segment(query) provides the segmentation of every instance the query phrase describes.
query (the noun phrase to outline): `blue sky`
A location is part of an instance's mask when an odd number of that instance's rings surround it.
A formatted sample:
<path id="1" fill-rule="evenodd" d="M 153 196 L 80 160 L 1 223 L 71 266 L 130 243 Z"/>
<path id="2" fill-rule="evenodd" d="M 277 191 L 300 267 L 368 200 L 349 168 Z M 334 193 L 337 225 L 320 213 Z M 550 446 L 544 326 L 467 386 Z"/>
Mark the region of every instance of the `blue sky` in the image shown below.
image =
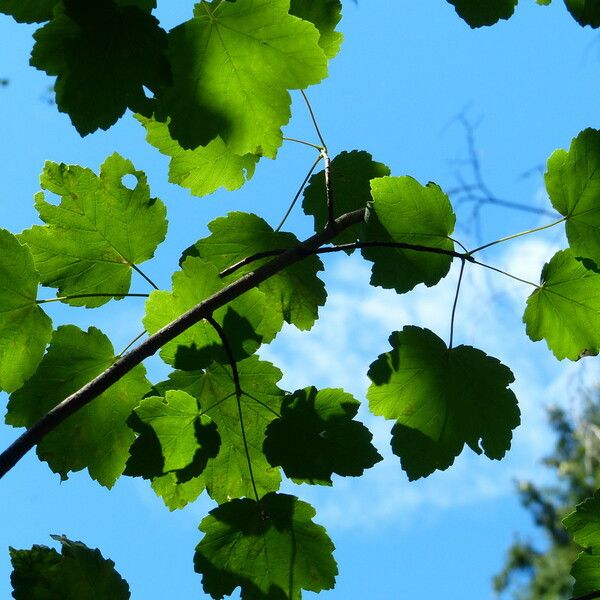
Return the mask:
<path id="1" fill-rule="evenodd" d="M 361 148 L 389 165 L 394 175 L 412 175 L 424 183 L 432 179 L 449 190 L 457 185 L 456 172 L 467 176 L 465 132 L 455 117 L 462 112 L 477 126 L 475 134 L 485 180 L 497 196 L 534 206 L 548 206 L 540 175 L 521 178 L 522 172 L 541 166 L 556 147 L 566 147 L 580 130 L 598 123 L 597 74 L 600 63 L 600 36 L 576 25 L 558 0 L 551 7 L 538 7 L 533 0 L 523 0 L 511 21 L 472 32 L 445 1 L 391 2 L 360 0 L 358 4 L 346 1 L 341 27 L 346 39 L 325 83 L 308 91 L 331 153 Z M 512 367 L 524 418 L 508 457 L 498 464 L 465 452 L 450 470 L 410 484 L 388 449 L 389 424 L 361 412 L 386 460 L 361 479 L 338 480 L 332 489 L 285 487 L 314 504 L 334 540 L 340 571 L 337 588 L 322 598 L 391 600 L 407 597 L 443 597 L 476 600 L 492 597 L 490 577 L 499 570 L 515 531 L 535 536 L 514 495 L 514 478 L 544 477 L 536 463 L 552 443 L 544 426 L 544 406 L 551 402 L 570 403 L 580 385 L 598 379 L 597 358 L 573 364 L 557 363 L 542 343 L 529 343 L 520 320 L 528 287 L 474 268 L 466 273 L 457 314 L 456 343 L 473 344 Z M 0 16 L 0 36 L 7 41 L 0 54 L 0 76 L 12 80 L 8 88 L 1 88 L 0 226 L 16 232 L 37 222 L 31 200 L 45 159 L 97 168 L 115 149 L 148 174 L 152 192 L 168 204 L 170 235 L 146 270 L 166 290 L 181 249 L 206 234 L 207 222 L 234 209 L 255 212 L 276 225 L 312 162 L 311 150 L 292 144 L 284 145 L 277 161 L 265 161 L 243 190 L 200 199 L 166 182 L 167 161 L 144 142 L 144 130 L 128 116 L 111 130 L 81 139 L 67 120 L 46 100 L 50 79 L 27 66 L 33 29 Z M 200 538 L 197 525 L 212 503 L 205 499 L 177 513 L 169 513 L 143 482 L 123 478 L 110 493 L 79 472 L 63 483 L 31 454 L 0 482 L 0 504 L 3 514 L 0 547 L 29 548 L 33 543 L 49 544 L 52 532 L 101 548 L 131 585 L 133 598 L 203 598 L 200 579 L 192 570 L 193 550 Z M 425 325 L 447 340 L 456 271 L 435 288 L 400 297 L 368 286 L 368 264 L 338 256 L 327 260 L 328 302 L 315 329 L 305 334 L 287 328 L 262 355 L 282 368 L 288 390 L 309 385 L 343 387 L 364 401 L 367 365 L 388 348 L 388 333 L 407 324 Z M 51 305 L 54 322 L 74 322 L 84 328 L 93 323 L 109 334 L 118 351 L 139 332 L 144 303 L 131 299 L 95 311 L 69 310 Z M 563 242 L 560 230 L 495 247 L 484 255 L 487 261 L 535 282 L 542 264 Z M 480 216 L 483 242 L 548 222 L 547 217 L 486 207 Z M 294 116 L 285 134 L 314 141 L 315 137 L 300 97 L 294 95 Z M 167 28 L 189 17 L 190 1 L 159 2 L 158 16 Z M 0 597 L 8 597 L 10 565 L 6 551 L 0 550 Z M 301 237 L 310 233 L 311 222 L 296 209 L 287 225 Z M 152 380 L 159 380 L 167 370 L 154 358 L 146 363 Z M 5 447 L 18 433 L 2 424 L 0 444 Z M 472 227 L 456 234 L 467 245 L 475 243 Z M 458 220 L 470 226 L 470 206 L 460 207 Z M 143 281 L 135 280 L 132 291 L 147 291 Z"/>

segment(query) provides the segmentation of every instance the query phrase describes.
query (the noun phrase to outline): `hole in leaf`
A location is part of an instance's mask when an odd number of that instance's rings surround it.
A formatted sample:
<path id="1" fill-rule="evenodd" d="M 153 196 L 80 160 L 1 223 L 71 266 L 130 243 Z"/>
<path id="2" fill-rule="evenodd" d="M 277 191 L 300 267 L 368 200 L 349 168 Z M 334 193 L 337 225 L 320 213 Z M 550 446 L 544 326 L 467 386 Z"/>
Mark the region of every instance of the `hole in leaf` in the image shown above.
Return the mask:
<path id="1" fill-rule="evenodd" d="M 152 99 L 154 98 L 154 94 L 148 87 L 144 86 L 142 86 L 142 90 L 144 94 L 147 99 Z"/>
<path id="2" fill-rule="evenodd" d="M 132 174 L 127 174 L 122 177 L 121 182 L 123 186 L 129 189 L 133 190 L 137 186 L 138 180 L 136 176 Z"/>

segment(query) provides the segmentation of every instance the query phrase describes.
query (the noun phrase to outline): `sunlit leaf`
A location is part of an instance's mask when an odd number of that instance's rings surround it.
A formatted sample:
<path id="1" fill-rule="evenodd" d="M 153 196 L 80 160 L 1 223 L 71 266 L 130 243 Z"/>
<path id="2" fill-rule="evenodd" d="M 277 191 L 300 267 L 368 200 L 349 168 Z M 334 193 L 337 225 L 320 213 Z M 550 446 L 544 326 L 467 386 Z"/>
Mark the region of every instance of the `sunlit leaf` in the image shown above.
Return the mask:
<path id="1" fill-rule="evenodd" d="M 101 294 L 105 296 L 66 299 L 67 303 L 77 306 L 97 307 L 129 291 L 133 266 L 152 258 L 157 247 L 165 238 L 167 226 L 165 206 L 159 200 L 151 198 L 145 174 L 133 167 L 132 163 L 115 153 L 105 161 L 98 177 L 90 169 L 47 162 L 41 177 L 42 188 L 61 197 L 60 205 L 48 201 L 42 191 L 36 197 L 36 208 L 46 226 L 35 226 L 23 232 L 20 237 L 30 248 L 43 285 L 58 288 L 59 295 Z M 132 176 L 136 179 L 135 187 L 129 188 L 122 181 L 124 176 Z"/>
<path id="2" fill-rule="evenodd" d="M 80 542 L 69 541 L 65 536 L 51 536 L 61 544 L 61 554 L 48 546 L 35 545 L 29 550 L 19 550 L 9 548 L 13 571 L 11 575 L 11 581 L 13 589 L 12 597 L 16 600 L 80 600 L 87 598 L 98 600 L 126 600 L 130 598 L 129 586 L 114 568 L 114 562 L 103 557 L 98 549 L 91 549 Z"/>
<path id="3" fill-rule="evenodd" d="M 340 0 L 291 0 L 290 5 L 290 14 L 311 22 L 316 26 L 320 34 L 319 44 L 326 54 L 327 58 L 332 58 L 338 53 L 343 39 L 343 34 L 334 30 L 341 18 L 341 12 L 342 6 Z"/>
<path id="4" fill-rule="evenodd" d="M 381 242 L 387 246 L 362 248 L 363 257 L 373 262 L 371 285 L 394 289 L 403 294 L 422 282 L 429 287 L 435 285 L 448 273 L 453 257 L 446 253 L 454 250 L 454 243 L 449 238 L 455 223 L 455 216 L 448 198 L 438 186 L 432 183 L 424 187 L 411 177 L 382 177 L 370 181 L 373 200 L 368 209 L 364 240 L 372 243 Z M 395 243 L 416 245 L 443 251 L 439 253 L 389 246 Z"/>
<path id="5" fill-rule="evenodd" d="M 231 151 L 241 156 L 248 154 L 263 155 L 273 158 L 282 142 L 281 128 L 290 119 L 290 102 L 289 89 L 305 88 L 322 80 L 327 74 L 327 59 L 319 44 L 319 33 L 312 24 L 288 14 L 290 0 L 238 0 L 234 2 L 202 2 L 196 5 L 194 18 L 173 29 L 169 34 L 169 57 L 173 71 L 173 83 L 161 96 L 159 116 L 161 121 L 170 116 L 169 128 L 172 136 L 183 148 L 190 149 L 206 145 L 219 136 Z"/>
<path id="6" fill-rule="evenodd" d="M 472 347 L 463 345 L 449 349 L 442 340 L 429 330 L 407 325 L 401 332 L 395 332 L 390 336 L 391 351 L 381 355 L 370 367 L 368 375 L 372 382 L 367 395 L 372 413 L 396 420 L 392 433 L 392 450 L 400 457 L 402 466 L 411 480 L 426 476 L 437 470 L 444 470 L 450 466 L 466 444 L 477 454 L 483 453 L 491 459 L 501 459 L 510 447 L 513 429 L 520 423 L 520 414 L 514 394 L 508 387 L 514 380 L 512 372 L 499 361 Z"/>
<path id="7" fill-rule="evenodd" d="M 30 64 L 48 74 L 57 76 L 55 87 L 57 105 L 60 111 L 68 114 L 79 133 L 85 135 L 100 129 L 108 129 L 129 109 L 149 116 L 152 112 L 152 101 L 146 97 L 144 87 L 155 93 L 170 81 L 170 69 L 166 58 L 167 34 L 159 25 L 158 20 L 146 12 L 149 0 L 89 0 L 83 3 L 70 1 L 59 4 L 51 21 L 34 33 L 35 45 L 32 52 Z"/>
<path id="8" fill-rule="evenodd" d="M 577 506 L 575 511 L 566 517 L 563 522 L 568 532 L 572 535 L 575 542 L 585 549 L 579 556 L 572 566 L 571 574 L 575 580 L 575 584 L 573 592 L 573 596 L 583 596 L 600 589 L 600 491 L 597 491 L 594 495 Z"/>
<path id="9" fill-rule="evenodd" d="M 360 403 L 352 396 L 339 389 L 325 389 L 321 390 L 311 387 L 286 396 L 281 407 L 281 418 L 275 420 L 267 427 L 264 448 L 265 455 L 272 465 L 281 466 L 287 476 L 298 482 L 331 485 L 331 478 L 334 473 L 343 476 L 361 476 L 364 471 L 380 461 L 381 457 L 371 443 L 372 435 L 362 423 L 354 420 Z"/>
<path id="10" fill-rule="evenodd" d="M 312 522 L 315 512 L 311 506 L 290 495 L 269 493 L 258 502 L 250 499 L 235 499 L 214 509 L 201 522 L 200 529 L 206 534 L 196 548 L 194 560 L 195 570 L 202 575 L 203 589 L 215 600 L 231 594 L 236 587 L 241 587 L 241 597 L 245 600 L 299 600 L 302 589 L 317 592 L 334 588 L 337 566 L 332 554 L 334 547 L 324 528 Z"/>
<path id="11" fill-rule="evenodd" d="M 77 471 L 87 468 L 91 477 L 110 489 L 123 471 L 134 434 L 127 425 L 127 420 L 131 412 L 150 388 L 150 383 L 146 380 L 144 367 L 140 365 L 130 371 L 97 398 L 71 416 L 42 439 L 37 446 L 38 456 L 49 464 L 50 468 L 66 480 L 69 471 Z M 51 343 L 34 376 L 20 389 L 10 396 L 6 423 L 18 427 L 29 427 L 51 409 L 109 367 L 115 360 L 113 347 L 108 339 L 101 331 L 92 327 L 86 332 L 73 325 L 60 326 L 54 333 Z"/>
<path id="12" fill-rule="evenodd" d="M 568 152 L 562 149 L 555 151 L 549 159 L 545 176 L 545 183 L 552 203 L 555 209 L 566 218 L 566 232 L 569 244 L 575 256 L 589 258 L 600 266 L 600 131 L 592 129 L 585 129 L 574 139 Z"/>
<path id="13" fill-rule="evenodd" d="M 576 360 L 584 356 L 595 355 L 600 351 L 600 274 L 586 267 L 585 263 L 575 259 L 572 249 L 557 252 L 549 263 L 545 263 L 541 276 L 541 285 L 529 296 L 523 319 L 525 323 L 528 336 L 534 341 L 545 339 L 548 346 L 559 360 L 566 358 Z"/>
<path id="14" fill-rule="evenodd" d="M 211 262 L 221 271 L 248 257 L 290 248 L 300 243 L 294 234 L 282 232 L 276 232 L 262 219 L 254 214 L 235 212 L 213 221 L 208 225 L 212 235 L 200 240 L 184 252 L 184 256 L 197 255 Z M 259 289 L 264 292 L 269 312 L 281 315 L 284 320 L 303 330 L 310 329 L 318 316 L 318 309 L 325 304 L 326 294 L 323 282 L 317 277 L 317 273 L 324 269 L 321 260 L 315 256 L 310 256 L 278 273 L 259 285 Z M 236 270 L 232 278 L 237 278 L 247 272 L 255 269 L 266 262 L 268 258 L 252 261 L 248 266 Z"/>
<path id="15" fill-rule="evenodd" d="M 0 389 L 11 392 L 19 388 L 33 374 L 42 358 L 46 346 L 52 336 L 52 322 L 36 302 L 39 279 L 35 269 L 33 259 L 28 249 L 20 244 L 17 238 L 6 230 L 0 228 Z"/>
<path id="16" fill-rule="evenodd" d="M 253 154 L 237 155 L 228 148 L 219 136 L 214 139 L 205 146 L 200 146 L 192 150 L 185 150 L 171 137 L 167 124 L 138 115 L 138 119 L 147 130 L 146 140 L 163 154 L 171 158 L 169 166 L 169 181 L 188 189 L 195 196 L 205 196 L 211 194 L 220 188 L 224 188 L 230 191 L 240 188 L 247 180 L 251 179 L 260 156 Z"/>

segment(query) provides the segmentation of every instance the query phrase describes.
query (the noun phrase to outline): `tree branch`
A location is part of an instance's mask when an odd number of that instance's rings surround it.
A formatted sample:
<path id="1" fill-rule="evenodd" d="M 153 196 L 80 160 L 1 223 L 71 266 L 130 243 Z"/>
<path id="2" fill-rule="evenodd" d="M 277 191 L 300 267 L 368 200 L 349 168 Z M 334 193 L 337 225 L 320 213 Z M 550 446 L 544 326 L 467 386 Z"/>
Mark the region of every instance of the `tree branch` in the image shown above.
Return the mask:
<path id="1" fill-rule="evenodd" d="M 573 597 L 569 600 L 590 600 L 599 599 L 600 597 L 600 590 L 595 590 L 584 595 L 576 597 Z"/>
<path id="2" fill-rule="evenodd" d="M 331 222 L 321 231 L 278 256 L 215 293 L 158 331 L 136 347 L 119 358 L 105 371 L 57 405 L 25 432 L 0 455 L 0 478 L 10 471 L 25 454 L 66 419 L 97 397 L 144 360 L 154 354 L 164 345 L 195 324 L 211 315 L 216 310 L 293 264 L 315 253 L 322 245 L 330 242 L 342 231 L 364 220 L 365 209 L 360 209 L 343 215 Z"/>

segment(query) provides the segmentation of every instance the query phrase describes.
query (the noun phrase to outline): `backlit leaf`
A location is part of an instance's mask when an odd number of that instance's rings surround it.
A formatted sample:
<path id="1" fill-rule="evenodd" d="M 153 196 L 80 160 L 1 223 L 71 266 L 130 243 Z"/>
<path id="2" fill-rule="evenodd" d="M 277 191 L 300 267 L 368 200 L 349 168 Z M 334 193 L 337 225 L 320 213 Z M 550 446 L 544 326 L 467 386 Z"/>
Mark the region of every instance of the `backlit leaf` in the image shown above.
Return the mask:
<path id="1" fill-rule="evenodd" d="M 88 0 L 82 3 L 77 0 L 70 0 L 59 5 L 52 20 L 33 35 L 36 42 L 32 52 L 30 64 L 48 74 L 57 76 L 55 87 L 57 105 L 60 111 L 68 114 L 79 133 L 84 136 L 99 129 L 109 129 L 128 109 L 150 116 L 153 102 L 145 96 L 144 87 L 155 93 L 170 81 L 170 70 L 165 54 L 167 43 L 167 33 L 160 27 L 157 19 L 146 12 L 148 0 L 139 1 Z"/>
<path id="2" fill-rule="evenodd" d="M 135 433 L 127 426 L 127 420 L 131 412 L 150 388 L 143 366 L 139 365 L 126 374 L 106 391 L 67 419 L 37 444 L 37 455 L 48 463 L 51 469 L 65 479 L 70 471 L 77 471 L 87 468 L 91 477 L 110 489 L 123 471 Z M 108 339 L 101 331 L 91 326 L 86 333 L 72 324 L 60 327 L 54 332 L 50 346 L 34 376 L 20 389 L 10 396 L 6 423 L 18 427 L 29 427 L 56 405 L 109 367 L 115 360 L 113 347 Z"/>
<path id="3" fill-rule="evenodd" d="M 435 285 L 448 273 L 452 260 L 452 255 L 410 249 L 389 247 L 390 243 L 410 244 L 450 252 L 454 250 L 454 244 L 449 238 L 455 223 L 455 216 L 448 198 L 438 186 L 432 183 L 424 187 L 411 177 L 382 177 L 371 181 L 371 187 L 373 200 L 368 209 L 364 240 L 368 242 L 383 242 L 388 247 L 369 247 L 361 249 L 364 258 L 373 262 L 371 284 L 394 289 L 399 293 L 408 292 L 421 282 L 429 287 Z"/>
<path id="4" fill-rule="evenodd" d="M 16 21 L 30 23 L 47 21 L 51 19 L 54 7 L 57 3 L 57 0 L 0 0 L 0 12 L 6 14 L 13 16 Z"/>
<path id="5" fill-rule="evenodd" d="M 442 340 L 429 330 L 407 325 L 401 332 L 395 332 L 390 336 L 391 352 L 381 355 L 370 367 L 368 375 L 372 382 L 367 395 L 372 413 L 397 421 L 392 432 L 392 450 L 400 457 L 402 466 L 411 480 L 426 476 L 437 470 L 444 470 L 450 466 L 466 444 L 477 454 L 485 453 L 490 459 L 501 459 L 510 447 L 513 429 L 520 423 L 520 414 L 514 394 L 508 387 L 514 380 L 511 371 L 499 361 L 472 347 L 463 345 L 448 349 Z"/>
<path id="6" fill-rule="evenodd" d="M 19 388 L 35 371 L 42 358 L 46 346 L 52 336 L 52 324 L 50 319 L 36 302 L 39 279 L 35 269 L 33 259 L 28 249 L 20 244 L 17 238 L 6 230 L 0 228 L 0 389 L 11 392 Z"/>
<path id="7" fill-rule="evenodd" d="M 114 562 L 103 557 L 98 549 L 90 549 L 82 543 L 70 541 L 65 536 L 51 536 L 62 545 L 61 554 L 48 546 L 35 545 L 29 550 L 19 550 L 9 548 L 13 571 L 11 575 L 11 581 L 13 589 L 12 597 L 16 600 L 80 600 L 87 598 L 98 600 L 126 600 L 130 598 L 129 586 L 114 568 Z"/>
<path id="8" fill-rule="evenodd" d="M 571 574 L 575 580 L 575 584 L 573 592 L 573 596 L 583 596 L 600 589 L 600 491 L 597 491 L 594 496 L 587 499 L 576 507 L 576 510 L 564 519 L 563 524 L 576 543 L 585 549 L 579 556 L 572 566 Z"/>
<path id="9" fill-rule="evenodd" d="M 334 217 L 338 217 L 345 213 L 364 208 L 372 200 L 370 180 L 375 178 L 389 175 L 390 171 L 388 167 L 381 163 L 373 161 L 371 156 L 368 152 L 354 150 L 350 152 L 342 152 L 331 161 L 330 172 L 334 197 Z M 315 231 L 320 231 L 325 227 L 328 217 L 328 213 L 324 171 L 312 176 L 304 192 L 303 208 L 305 213 L 314 217 L 314 225 Z M 352 243 L 363 237 L 364 225 L 358 224 L 344 231 L 335 238 L 334 244 Z"/>
<path id="10" fill-rule="evenodd" d="M 174 273 L 172 278 L 173 288 L 172 292 L 156 291 L 152 293 L 146 304 L 146 312 L 143 322 L 147 331 L 152 334 L 225 286 L 225 282 L 219 276 L 219 270 L 212 264 L 199 258 L 190 256 L 184 262 L 181 270 Z M 252 289 L 213 313 L 213 318 L 223 327 L 235 361 L 255 353 L 261 343 L 271 341 L 282 324 L 281 320 L 274 319 L 268 311 L 264 293 L 256 289 Z M 162 347 L 160 354 L 164 361 L 178 369 L 193 370 L 204 368 L 215 360 L 228 363 L 229 359 L 218 333 L 208 322 L 203 320 L 190 328 Z"/>
<path id="11" fill-rule="evenodd" d="M 534 341 L 545 339 L 548 346 L 559 360 L 566 358 L 573 360 L 590 355 L 596 355 L 600 350 L 600 275 L 587 267 L 584 263 L 576 259 L 572 250 L 565 250 L 557 252 L 549 263 L 545 263 L 541 276 L 541 286 L 530 295 L 523 318 L 528 336 Z"/>
<path id="12" fill-rule="evenodd" d="M 253 214 L 235 212 L 213 221 L 208 225 L 212 235 L 200 240 L 185 251 L 184 255 L 197 255 L 209 261 L 222 271 L 248 257 L 275 250 L 284 250 L 296 246 L 299 242 L 294 234 L 282 232 L 276 232 L 261 218 Z M 284 320 L 303 330 L 310 329 L 318 316 L 318 308 L 325 304 L 326 294 L 323 282 L 317 277 L 317 273 L 324 269 L 321 260 L 315 256 L 310 256 L 300 262 L 294 264 L 260 284 L 259 289 L 264 292 L 269 312 L 281 315 Z M 254 270 L 270 258 L 253 261 L 247 266 L 236 271 L 232 277 L 236 279 L 246 272 Z"/>
<path id="13" fill-rule="evenodd" d="M 586 129 L 573 139 L 569 152 L 559 149 L 552 154 L 548 161 L 545 183 L 552 203 L 555 209 L 566 218 L 566 232 L 570 247 L 576 257 L 583 257 L 591 259 L 600 267 L 600 130 Z"/>
<path id="14" fill-rule="evenodd" d="M 291 0 L 290 5 L 290 14 L 311 22 L 316 26 L 320 34 L 319 44 L 326 54 L 327 58 L 332 58 L 338 53 L 344 36 L 339 32 L 334 29 L 341 19 L 341 2 L 338 0 Z"/>
<path id="15" fill-rule="evenodd" d="M 59 288 L 58 295 L 105 294 L 109 297 L 72 298 L 64 301 L 77 306 L 97 307 L 129 291 L 133 265 L 142 263 L 153 256 L 156 248 L 165 238 L 167 226 L 165 206 L 159 200 L 151 198 L 145 175 L 133 167 L 133 163 L 114 153 L 104 162 L 98 177 L 90 169 L 47 162 L 41 177 L 41 184 L 44 190 L 62 197 L 59 206 L 47 201 L 42 191 L 36 197 L 36 208 L 46 226 L 34 226 L 21 234 L 21 240 L 29 246 L 43 285 Z M 125 186 L 121 180 L 130 174 L 137 180 L 134 189 Z"/>
<path id="16" fill-rule="evenodd" d="M 281 418 L 275 420 L 267 427 L 264 448 L 265 454 L 271 465 L 281 466 L 287 476 L 298 482 L 331 485 L 331 477 L 333 473 L 343 476 L 361 476 L 364 471 L 380 461 L 381 457 L 371 443 L 372 435 L 362 423 L 354 420 L 360 403 L 350 395 L 339 389 L 324 389 L 319 391 L 312 387 L 286 395 L 281 408 Z"/>
<path id="17" fill-rule="evenodd" d="M 235 499 L 214 509 L 201 521 L 200 530 L 206 534 L 196 548 L 194 563 L 196 572 L 202 574 L 203 588 L 213 599 L 221 599 L 225 595 L 230 595 L 237 586 L 241 587 L 241 599 L 246 600 L 300 600 L 302 589 L 317 592 L 334 588 L 337 566 L 332 554 L 334 546 L 323 527 L 315 524 L 312 520 L 316 513 L 311 506 L 290 495 L 269 493 L 258 502 L 250 499 Z"/>
<path id="18" fill-rule="evenodd" d="M 173 29 L 169 34 L 169 57 L 173 71 L 173 84 L 161 95 L 159 120 L 170 117 L 169 128 L 172 136 L 183 148 L 190 149 L 206 145 L 219 135 L 231 151 L 241 156 L 248 154 L 263 155 L 274 158 L 282 140 L 281 128 L 290 119 L 290 102 L 289 89 L 305 88 L 322 80 L 327 74 L 327 59 L 319 44 L 319 33 L 312 24 L 288 14 L 290 0 L 238 0 L 234 2 L 202 2 L 196 5 L 194 18 Z"/>
<path id="19" fill-rule="evenodd" d="M 211 194 L 222 187 L 230 191 L 240 188 L 246 181 L 251 179 L 254 173 L 256 164 L 260 157 L 254 154 L 246 154 L 242 156 L 235 154 L 228 148 L 220 137 L 216 137 L 205 146 L 200 146 L 192 150 L 185 150 L 171 137 L 167 124 L 138 115 L 137 117 L 147 130 L 146 140 L 163 154 L 171 158 L 169 166 L 169 181 L 188 189 L 195 196 L 205 196 Z"/>

